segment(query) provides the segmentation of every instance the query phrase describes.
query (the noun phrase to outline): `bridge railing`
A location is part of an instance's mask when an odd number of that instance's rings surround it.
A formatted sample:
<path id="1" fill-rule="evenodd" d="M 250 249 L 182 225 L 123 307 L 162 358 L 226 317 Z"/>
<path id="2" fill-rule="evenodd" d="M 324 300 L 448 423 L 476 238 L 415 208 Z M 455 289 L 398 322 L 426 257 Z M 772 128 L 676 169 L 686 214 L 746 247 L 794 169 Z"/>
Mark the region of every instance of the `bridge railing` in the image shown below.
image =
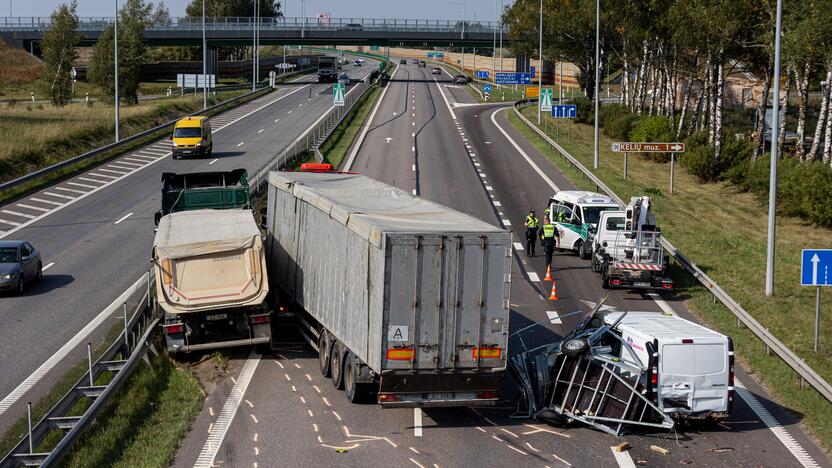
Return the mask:
<path id="1" fill-rule="evenodd" d="M 463 32 L 463 22 L 455 20 L 438 20 L 367 18 L 303 18 L 299 17 L 279 18 L 261 18 L 256 21 L 251 17 L 214 17 L 206 19 L 205 27 L 209 30 L 253 30 L 255 24 L 262 30 L 294 30 L 363 32 L 367 31 L 380 32 Z M 0 30 L 43 31 L 51 26 L 51 17 L 0 17 Z M 199 17 L 175 17 L 149 25 L 146 30 L 155 31 L 186 30 L 201 30 L 203 20 Z M 79 31 L 103 31 L 112 24 L 113 17 L 79 17 Z M 497 22 L 466 21 L 464 27 L 465 33 L 492 33 L 500 27 Z"/>

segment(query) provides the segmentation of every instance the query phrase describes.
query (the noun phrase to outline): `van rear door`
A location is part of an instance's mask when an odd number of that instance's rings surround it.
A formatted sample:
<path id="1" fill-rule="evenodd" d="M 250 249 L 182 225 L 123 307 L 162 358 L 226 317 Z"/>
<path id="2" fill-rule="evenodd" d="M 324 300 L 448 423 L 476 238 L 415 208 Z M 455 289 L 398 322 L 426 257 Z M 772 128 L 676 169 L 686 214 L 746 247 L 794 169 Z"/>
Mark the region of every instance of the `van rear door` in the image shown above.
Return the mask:
<path id="1" fill-rule="evenodd" d="M 659 404 L 667 411 L 678 407 L 680 412 L 694 414 L 714 412 L 723 412 L 728 410 L 728 397 L 729 365 L 727 340 L 710 340 L 680 339 L 675 342 L 660 343 L 659 394 Z"/>

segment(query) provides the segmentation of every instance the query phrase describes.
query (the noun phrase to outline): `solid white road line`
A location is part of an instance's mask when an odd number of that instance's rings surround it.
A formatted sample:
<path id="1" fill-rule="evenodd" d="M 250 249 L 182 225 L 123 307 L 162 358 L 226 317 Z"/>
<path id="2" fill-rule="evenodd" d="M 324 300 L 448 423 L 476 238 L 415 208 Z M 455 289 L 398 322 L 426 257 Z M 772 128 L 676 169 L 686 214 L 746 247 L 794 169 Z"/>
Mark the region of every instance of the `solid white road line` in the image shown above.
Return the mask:
<path id="1" fill-rule="evenodd" d="M 623 451 L 619 452 L 615 450 L 615 447 L 610 447 L 614 457 L 619 467 L 624 468 L 637 468 L 633 460 L 628 451 Z"/>
<path id="2" fill-rule="evenodd" d="M 64 204 L 56 202 L 33 197 L 33 198 L 28 199 L 37 202 L 39 202 L 57 206 L 61 206 Z"/>
<path id="3" fill-rule="evenodd" d="M 422 437 L 422 412 L 421 408 L 416 407 L 418 408 L 414 408 L 414 437 Z"/>
<path id="4" fill-rule="evenodd" d="M 495 126 L 509 142 L 523 157 L 535 171 L 550 187 L 555 192 L 561 191 L 554 183 L 523 150 L 496 121 L 496 116 L 498 112 L 505 110 L 505 108 L 500 108 L 491 113 L 491 120 Z"/>
<path id="5" fill-rule="evenodd" d="M 50 263 L 42 267 L 41 271 L 45 271 L 55 265 L 55 263 L 53 262 Z"/>
<path id="6" fill-rule="evenodd" d="M 31 205 L 23 204 L 18 204 L 15 206 L 18 206 L 23 208 L 30 209 L 43 212 L 49 212 L 50 210 L 45 208 L 37 207 Z"/>
<path id="7" fill-rule="evenodd" d="M 9 210 L 0 210 L 0 212 L 29 219 L 33 219 L 37 217 L 32 215 Z"/>
<path id="8" fill-rule="evenodd" d="M 256 351 L 252 351 L 245 363 L 232 389 L 221 410 L 212 430 L 205 443 L 194 465 L 194 468 L 208 468 L 212 467 L 216 456 L 230 427 L 232 422 L 241 403 L 260 360 L 260 355 Z"/>
<path id="9" fill-rule="evenodd" d="M 132 214 L 133 216 L 133 212 L 130 212 L 118 220 L 114 222 L 115 225 L 119 224 L 123 221 L 130 217 Z"/>
<path id="10" fill-rule="evenodd" d="M 46 375 L 52 369 L 58 364 L 74 349 L 79 345 L 96 329 L 116 311 L 120 311 L 124 302 L 140 287 L 145 288 L 146 274 L 140 278 L 97 316 L 92 320 L 30 375 L 19 384 L 16 388 L 0 401 L 0 415 L 4 414 L 7 410 Z"/>
<path id="11" fill-rule="evenodd" d="M 218 161 L 218 159 L 214 159 L 208 163 L 210 164 L 208 165 L 212 165 Z"/>

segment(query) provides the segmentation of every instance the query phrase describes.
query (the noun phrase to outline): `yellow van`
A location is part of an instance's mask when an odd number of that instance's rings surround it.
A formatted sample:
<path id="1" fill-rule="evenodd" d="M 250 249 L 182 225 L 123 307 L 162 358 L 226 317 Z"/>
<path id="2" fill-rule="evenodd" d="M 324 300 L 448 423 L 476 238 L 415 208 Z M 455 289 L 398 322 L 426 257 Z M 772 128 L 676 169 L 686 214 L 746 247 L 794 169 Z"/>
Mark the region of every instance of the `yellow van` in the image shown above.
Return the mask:
<path id="1" fill-rule="evenodd" d="M 212 152 L 212 133 L 208 117 L 204 116 L 190 116 L 181 119 L 176 122 L 171 139 L 173 143 L 172 155 L 175 160 L 183 156 L 210 156 Z"/>

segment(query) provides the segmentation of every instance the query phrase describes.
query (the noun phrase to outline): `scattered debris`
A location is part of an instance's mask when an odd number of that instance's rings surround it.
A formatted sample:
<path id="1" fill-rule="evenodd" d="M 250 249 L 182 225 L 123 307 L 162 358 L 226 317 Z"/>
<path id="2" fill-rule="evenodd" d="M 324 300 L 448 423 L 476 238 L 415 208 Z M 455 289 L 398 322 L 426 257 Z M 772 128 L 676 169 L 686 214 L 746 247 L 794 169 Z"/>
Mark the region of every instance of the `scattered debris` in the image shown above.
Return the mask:
<path id="1" fill-rule="evenodd" d="M 648 464 L 647 460 L 644 460 L 640 459 L 638 460 L 637 460 L 636 464 L 640 466 L 644 466 L 648 465 Z"/>
<path id="2" fill-rule="evenodd" d="M 669 450 L 655 445 L 651 445 L 650 448 L 651 451 L 664 455 L 667 455 L 669 452 Z"/>
<path id="3" fill-rule="evenodd" d="M 693 462 L 692 460 L 688 460 L 684 459 L 686 460 L 680 460 L 679 464 L 686 465 L 692 464 Z"/>
<path id="4" fill-rule="evenodd" d="M 735 449 L 732 447 L 717 447 L 710 449 L 706 450 L 706 452 L 721 453 L 733 451 Z"/>
<path id="5" fill-rule="evenodd" d="M 596 316 L 602 309 L 606 297 L 596 305 L 591 314 L 560 341 L 528 349 L 522 335 L 532 328 L 547 325 L 548 321 L 536 323 L 515 332 L 512 337 L 517 336 L 524 350 L 510 358 L 510 370 L 520 386 L 522 394 L 513 417 L 538 419 L 558 424 L 571 420 L 576 420 L 613 435 L 619 435 L 627 425 L 670 429 L 674 427 L 674 420 L 662 411 L 649 399 L 644 386 L 650 369 L 641 361 L 628 343 L 611 330 L 628 314 L 624 313 L 612 325 L 604 324 L 603 318 Z M 630 359 L 619 358 L 627 352 Z"/>
<path id="6" fill-rule="evenodd" d="M 629 443 L 628 442 L 624 442 L 614 446 L 613 449 L 617 452 L 623 452 L 630 449 L 631 447 Z"/>

